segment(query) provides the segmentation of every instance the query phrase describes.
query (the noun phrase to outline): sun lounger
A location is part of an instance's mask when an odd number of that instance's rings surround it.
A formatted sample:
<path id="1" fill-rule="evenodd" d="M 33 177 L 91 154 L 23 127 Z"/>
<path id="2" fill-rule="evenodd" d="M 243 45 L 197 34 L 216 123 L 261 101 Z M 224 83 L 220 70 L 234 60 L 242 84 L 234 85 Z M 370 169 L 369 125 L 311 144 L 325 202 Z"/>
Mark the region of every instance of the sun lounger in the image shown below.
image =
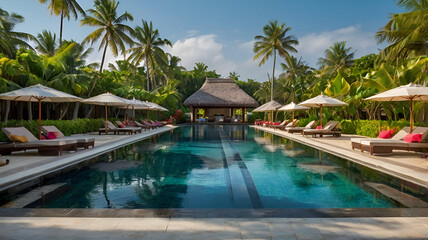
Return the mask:
<path id="1" fill-rule="evenodd" d="M 413 130 L 413 133 L 418 133 L 422 134 L 422 142 L 418 143 L 412 143 L 406 142 L 402 140 L 384 139 L 380 140 L 381 139 L 365 140 L 361 141 L 361 146 L 360 148 L 362 152 L 367 151 L 372 155 L 375 153 L 392 153 L 393 150 L 400 150 L 420 152 L 424 152 L 428 151 L 428 127 L 418 127 Z"/>
<path id="2" fill-rule="evenodd" d="M 144 125 L 136 121 L 131 122 L 136 125 L 136 126 L 141 128 L 145 130 L 150 130 L 151 128 L 151 127 Z M 116 123 L 120 122 L 121 121 L 117 121 Z M 125 126 L 127 126 L 126 124 Z"/>
<path id="3" fill-rule="evenodd" d="M 296 126 L 297 123 L 298 125 L 299 120 L 295 120 L 297 119 L 294 120 L 289 122 L 282 126 L 279 126 L 275 128 L 277 129 L 284 130 L 285 128 L 290 127 Z"/>
<path id="4" fill-rule="evenodd" d="M 36 138 L 33 134 L 24 127 L 9 127 L 7 128 L 2 128 L 2 130 L 9 139 L 11 135 L 24 136 L 28 138 L 28 142 L 22 143 L 14 142 L 0 145 L 0 155 L 9 155 L 13 152 L 32 149 L 37 149 L 40 155 L 61 156 L 64 151 L 77 151 L 77 139 L 45 140 L 40 140 Z"/>
<path id="5" fill-rule="evenodd" d="M 356 149 L 361 149 L 361 142 L 364 141 L 379 141 L 398 140 L 402 140 L 406 135 L 410 133 L 410 127 L 404 127 L 391 138 L 390 139 L 374 138 L 363 138 L 365 137 L 357 138 L 351 138 L 351 144 L 353 151 L 356 147 Z"/>
<path id="6" fill-rule="evenodd" d="M 141 133 L 141 128 L 133 127 L 119 128 L 114 125 L 114 124 L 109 121 L 107 121 L 108 132 L 112 132 L 115 134 L 123 133 L 134 134 L 138 132 Z M 102 134 L 100 133 L 105 133 L 105 128 L 100 128 L 99 131 L 100 136 Z"/>
<path id="7" fill-rule="evenodd" d="M 64 136 L 64 134 L 54 126 L 42 126 L 42 128 L 41 128 L 43 133 L 48 134 L 49 132 L 53 132 L 57 133 L 57 138 L 55 139 L 62 139 L 60 140 L 67 139 L 75 139 L 77 142 L 77 147 L 80 148 L 88 149 L 90 147 L 94 148 L 95 139 L 94 137 L 76 136 Z"/>
<path id="8" fill-rule="evenodd" d="M 160 127 L 156 125 L 143 120 L 141 120 L 141 123 L 146 125 L 147 126 L 151 127 L 153 129 L 158 127 Z"/>
<path id="9" fill-rule="evenodd" d="M 267 125 L 269 128 L 278 128 L 285 127 L 288 123 L 289 125 L 289 121 L 288 120 L 284 120 L 283 122 L 278 123 L 274 123 Z"/>
<path id="10" fill-rule="evenodd" d="M 321 137 L 322 137 L 325 135 L 330 135 L 338 137 L 342 136 L 341 135 L 341 131 L 337 130 L 336 129 L 336 128 L 339 123 L 340 122 L 334 121 L 329 121 L 324 127 L 323 129 L 306 129 L 302 131 L 302 135 L 304 136 L 311 135 L 315 137 L 318 135 Z"/>
<path id="11" fill-rule="evenodd" d="M 296 133 L 294 132 L 301 133 L 304 131 L 302 130 L 311 129 L 316 125 L 317 121 L 315 120 L 310 122 L 304 127 L 286 127 L 284 130 L 290 133 Z"/>

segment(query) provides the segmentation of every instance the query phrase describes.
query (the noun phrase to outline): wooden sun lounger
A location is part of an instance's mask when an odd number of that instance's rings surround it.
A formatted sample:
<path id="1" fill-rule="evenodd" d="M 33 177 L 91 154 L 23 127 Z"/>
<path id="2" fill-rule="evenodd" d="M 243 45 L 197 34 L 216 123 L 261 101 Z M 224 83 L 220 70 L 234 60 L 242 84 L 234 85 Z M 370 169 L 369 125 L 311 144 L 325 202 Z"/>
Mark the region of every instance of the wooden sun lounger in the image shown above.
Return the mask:
<path id="1" fill-rule="evenodd" d="M 51 140 L 40 140 L 36 138 L 33 134 L 24 127 L 15 127 L 11 128 L 2 128 L 2 130 L 10 140 L 10 135 L 26 136 L 29 142 L 23 143 L 18 143 L 0 144 L 0 155 L 9 155 L 13 152 L 26 150 L 33 149 L 37 149 L 40 155 L 57 156 L 62 156 L 63 151 L 77 151 L 77 140 L 73 139 Z"/>
<path id="2" fill-rule="evenodd" d="M 284 130 L 287 128 L 296 126 L 298 124 L 299 120 L 295 119 L 296 120 L 291 121 L 285 125 L 283 126 L 277 127 L 277 129 Z"/>
<path id="3" fill-rule="evenodd" d="M 302 130 L 308 129 L 312 129 L 317 123 L 317 121 L 315 120 L 310 122 L 304 127 L 288 127 L 284 129 L 286 131 L 290 133 L 301 133 L 304 131 Z"/>
<path id="4" fill-rule="evenodd" d="M 372 138 L 363 138 L 365 137 L 357 138 L 351 138 L 351 145 L 353 150 L 356 149 L 361 149 L 361 142 L 364 141 L 378 141 L 397 140 L 402 140 L 406 135 L 410 133 L 410 127 L 404 127 L 398 132 L 390 139 Z M 418 133 L 418 130 L 417 132 L 414 133 Z"/>
<path id="5" fill-rule="evenodd" d="M 77 142 L 77 148 L 82 148 L 87 149 L 90 147 L 94 148 L 95 139 L 94 137 L 76 136 L 67 136 L 67 137 L 58 129 L 54 126 L 42 126 L 41 130 L 42 130 L 43 133 L 47 134 L 50 132 L 54 132 L 58 133 L 57 139 L 62 139 L 60 140 L 67 139 L 75 139 Z"/>
<path id="6" fill-rule="evenodd" d="M 420 152 L 428 152 L 428 127 L 418 127 L 412 131 L 414 133 L 418 133 L 422 134 L 422 143 L 411 143 L 405 142 L 401 140 L 383 139 L 381 140 L 377 139 L 371 140 L 365 140 L 361 141 L 361 146 L 360 148 L 362 152 L 367 151 L 372 155 L 376 153 L 392 153 L 393 150 L 400 150 Z"/>
<path id="7" fill-rule="evenodd" d="M 284 127 L 289 124 L 292 123 L 287 120 L 285 120 L 278 125 L 267 125 L 267 127 L 271 128 L 275 128 L 275 129 L 279 128 Z"/>
<path id="8" fill-rule="evenodd" d="M 141 123 L 147 126 L 152 128 L 153 129 L 157 128 L 158 126 L 152 124 L 146 121 L 142 120 L 141 119 Z"/>
<path id="9" fill-rule="evenodd" d="M 321 138 L 322 137 L 325 135 L 331 135 L 336 137 L 340 137 L 342 132 L 338 130 L 336 130 L 336 128 L 339 123 L 340 122 L 334 121 L 329 121 L 324 127 L 323 129 L 306 129 L 302 131 L 302 135 L 305 136 L 310 135 L 314 137 L 316 137 L 318 134 Z"/>

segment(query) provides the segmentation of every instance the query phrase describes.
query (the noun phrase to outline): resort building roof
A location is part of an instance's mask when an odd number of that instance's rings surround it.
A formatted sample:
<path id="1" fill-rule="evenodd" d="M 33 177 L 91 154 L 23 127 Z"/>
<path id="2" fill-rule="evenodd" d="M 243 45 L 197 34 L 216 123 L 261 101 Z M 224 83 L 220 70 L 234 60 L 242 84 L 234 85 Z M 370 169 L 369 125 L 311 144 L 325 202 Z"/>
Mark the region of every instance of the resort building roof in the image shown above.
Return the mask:
<path id="1" fill-rule="evenodd" d="M 256 100 L 255 100 L 241 89 L 235 82 L 233 79 L 211 78 L 207 78 L 205 82 L 201 88 L 184 101 L 184 105 L 188 106 L 199 107 L 231 107 L 242 108 L 240 107 L 251 108 L 258 107 L 259 105 Z"/>

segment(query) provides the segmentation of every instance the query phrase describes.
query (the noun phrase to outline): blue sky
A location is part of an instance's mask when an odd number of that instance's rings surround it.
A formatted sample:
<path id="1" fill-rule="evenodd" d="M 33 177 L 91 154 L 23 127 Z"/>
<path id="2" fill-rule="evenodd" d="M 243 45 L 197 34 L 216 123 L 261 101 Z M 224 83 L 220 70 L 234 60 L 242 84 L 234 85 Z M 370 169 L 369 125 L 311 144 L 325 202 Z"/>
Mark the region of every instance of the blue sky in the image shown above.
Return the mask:
<path id="1" fill-rule="evenodd" d="M 296 36 L 300 42 L 296 56 L 300 57 L 312 66 L 316 67 L 317 59 L 323 55 L 324 50 L 337 41 L 347 41 L 347 45 L 356 50 L 356 57 L 371 53 L 376 53 L 386 45 L 377 45 L 374 35 L 378 29 L 385 25 L 390 13 L 404 12 L 403 8 L 398 8 L 393 0 L 301 0 L 297 1 L 283 0 L 267 1 L 245 0 L 218 0 L 214 1 L 202 0 L 150 0 L 120 0 L 118 13 L 127 11 L 133 15 L 135 21 L 127 23 L 133 27 L 141 23 L 141 19 L 152 21 L 159 30 L 162 38 L 167 38 L 173 43 L 173 47 L 166 50 L 182 59 L 182 65 L 189 70 L 193 69 L 195 62 L 203 62 L 207 64 L 210 70 L 214 69 L 224 77 L 228 76 L 229 72 L 236 71 L 241 77 L 241 81 L 250 78 L 260 81 L 267 81 L 267 73 L 271 74 L 273 62 L 269 61 L 264 65 L 258 68 L 258 62 L 252 60 L 254 54 L 252 50 L 254 36 L 262 34 L 262 28 L 270 21 L 277 19 L 293 29 L 289 33 Z M 25 17 L 25 22 L 17 26 L 16 30 L 30 33 L 36 35 L 46 29 L 59 35 L 59 17 L 51 16 L 46 4 L 42 5 L 36 0 L 0 0 L 0 7 L 10 12 L 15 12 Z M 64 38 L 80 41 L 95 29 L 81 26 L 73 19 L 64 23 Z M 99 44 L 94 43 L 95 52 L 89 57 L 88 62 L 99 62 L 102 54 L 97 52 Z M 84 10 L 92 7 L 94 1 L 88 0 L 77 0 Z M 124 57 L 115 57 L 108 53 L 106 61 L 111 62 Z M 276 73 L 282 72 L 278 63 Z"/>

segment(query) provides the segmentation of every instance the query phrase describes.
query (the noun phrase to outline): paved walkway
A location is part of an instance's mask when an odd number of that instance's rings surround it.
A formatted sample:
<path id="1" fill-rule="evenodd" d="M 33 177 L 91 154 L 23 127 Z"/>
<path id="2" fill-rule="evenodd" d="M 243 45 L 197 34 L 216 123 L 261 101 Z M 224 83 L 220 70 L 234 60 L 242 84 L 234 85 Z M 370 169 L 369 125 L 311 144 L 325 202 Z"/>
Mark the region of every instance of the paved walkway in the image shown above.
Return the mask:
<path id="1" fill-rule="evenodd" d="M 4 240 L 15 239 L 41 239 L 45 240 L 56 239 L 66 240 L 89 239 L 148 239 L 153 240 L 196 239 L 200 240 L 229 239 L 338 239 L 428 239 L 428 218 L 300 218 L 261 218 L 257 219 L 233 218 L 0 218 L 0 239 Z"/>
<path id="2" fill-rule="evenodd" d="M 270 133 L 290 139 L 321 150 L 351 161 L 355 162 L 359 164 L 396 177 L 419 185 L 428 188 L 428 159 L 424 158 L 421 158 L 421 154 L 403 151 L 394 151 L 393 154 L 381 155 L 377 155 L 373 156 L 366 152 L 364 153 L 358 150 L 352 150 L 350 139 L 354 137 L 363 137 L 356 135 L 342 135 L 342 137 L 324 137 L 322 138 L 304 137 L 300 134 L 291 134 L 281 130 L 275 130 L 271 128 L 256 126 L 252 126 L 255 128 Z"/>

